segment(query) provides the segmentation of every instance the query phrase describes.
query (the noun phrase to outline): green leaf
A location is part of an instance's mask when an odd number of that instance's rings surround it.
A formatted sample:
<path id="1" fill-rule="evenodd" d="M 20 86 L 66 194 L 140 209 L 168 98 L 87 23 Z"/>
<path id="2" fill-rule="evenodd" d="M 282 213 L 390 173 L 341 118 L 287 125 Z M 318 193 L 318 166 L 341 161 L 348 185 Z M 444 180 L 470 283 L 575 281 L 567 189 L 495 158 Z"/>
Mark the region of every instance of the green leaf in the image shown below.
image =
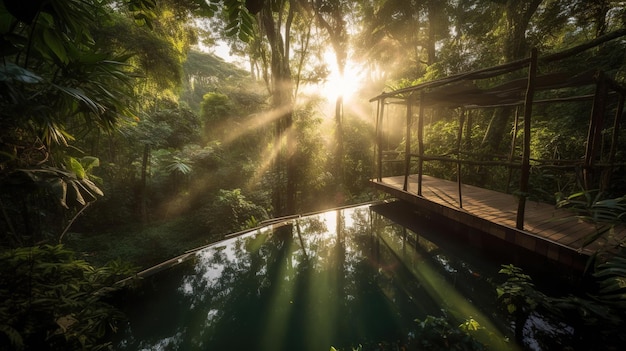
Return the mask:
<path id="1" fill-rule="evenodd" d="M 60 85 L 53 84 L 54 87 L 58 89 L 62 92 L 70 96 L 83 103 L 94 113 L 99 114 L 104 113 L 105 109 L 104 107 L 92 99 L 88 96 L 81 90 L 76 88 L 59 86 Z"/>
<path id="2" fill-rule="evenodd" d="M 508 314 L 513 314 L 517 309 L 515 305 L 513 304 L 508 304 L 507 307 L 507 311 L 510 313 Z"/>
<path id="3" fill-rule="evenodd" d="M 96 199 L 95 195 L 89 191 L 89 189 L 84 185 L 82 181 L 77 181 L 72 183 L 78 185 L 80 191 L 84 198 L 85 197 L 86 197 L 86 201 L 89 202 L 95 201 Z"/>
<path id="4" fill-rule="evenodd" d="M 86 202 L 83 197 L 78 186 L 75 182 L 70 182 L 70 185 L 73 187 L 69 188 L 74 190 L 75 200 L 80 204 L 84 206 L 86 205 Z"/>
<path id="5" fill-rule="evenodd" d="M 74 173 L 79 180 L 85 178 L 86 174 L 85 170 L 82 165 L 78 160 L 73 157 L 69 157 L 68 164 L 69 169 Z"/>
<path id="6" fill-rule="evenodd" d="M 4 64 L 0 66 L 0 81 L 12 81 L 10 80 L 18 81 L 24 83 L 33 84 L 42 82 L 43 80 L 41 77 L 28 70 L 17 65 L 9 62 Z"/>
<path id="7" fill-rule="evenodd" d="M 99 167 L 100 163 L 99 158 L 92 156 L 86 156 L 81 158 L 81 163 L 86 172 L 92 171 L 91 170 L 95 167 Z"/>
<path id="8" fill-rule="evenodd" d="M 594 276 L 597 277 L 616 276 L 615 275 L 619 276 L 626 277 L 626 267 L 602 267 L 602 269 L 599 269 L 598 272 L 594 273 Z"/>
<path id="9" fill-rule="evenodd" d="M 43 38 L 45 43 L 48 47 L 60 61 L 66 64 L 69 62 L 69 59 L 63 42 L 55 30 L 49 29 L 45 29 L 43 32 Z"/>
<path id="10" fill-rule="evenodd" d="M 81 184 L 86 186 L 90 191 L 91 192 L 96 194 L 100 196 L 104 196 L 104 194 L 102 190 L 94 184 L 91 180 L 87 179 L 82 179 L 80 182 Z"/>

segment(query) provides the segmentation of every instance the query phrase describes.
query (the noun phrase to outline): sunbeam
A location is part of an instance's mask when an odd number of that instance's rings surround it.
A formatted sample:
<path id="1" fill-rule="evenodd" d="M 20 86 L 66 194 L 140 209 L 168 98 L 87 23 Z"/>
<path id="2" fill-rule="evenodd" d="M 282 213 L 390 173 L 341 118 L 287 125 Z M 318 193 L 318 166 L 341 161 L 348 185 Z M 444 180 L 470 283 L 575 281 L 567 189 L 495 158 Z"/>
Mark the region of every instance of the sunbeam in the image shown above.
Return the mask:
<path id="1" fill-rule="evenodd" d="M 267 146 L 264 154 L 266 156 L 262 157 L 262 161 L 255 170 L 254 175 L 248 180 L 247 186 L 252 187 L 260 181 L 270 167 L 281 151 L 283 151 L 283 146 L 286 145 L 289 138 L 293 138 L 295 133 L 295 128 L 292 126 L 283 133 L 278 143 L 272 144 Z"/>
<path id="2" fill-rule="evenodd" d="M 222 140 L 223 144 L 227 145 L 241 137 L 245 135 L 253 132 L 261 128 L 266 127 L 270 123 L 274 122 L 282 116 L 289 111 L 290 106 L 286 106 L 281 108 L 268 111 L 262 114 L 251 115 L 249 119 L 244 123 L 239 125 L 241 128 L 234 128 L 227 133 Z"/>

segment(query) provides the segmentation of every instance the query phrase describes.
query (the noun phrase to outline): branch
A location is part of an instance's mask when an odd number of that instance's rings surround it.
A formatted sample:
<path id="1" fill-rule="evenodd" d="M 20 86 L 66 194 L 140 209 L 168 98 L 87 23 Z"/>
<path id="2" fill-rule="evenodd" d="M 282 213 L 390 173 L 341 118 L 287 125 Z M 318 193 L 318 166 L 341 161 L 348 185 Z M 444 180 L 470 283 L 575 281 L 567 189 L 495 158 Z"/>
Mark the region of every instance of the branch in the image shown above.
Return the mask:
<path id="1" fill-rule="evenodd" d="M 594 47 L 606 42 L 626 35 L 626 27 L 618 30 L 608 33 L 588 42 L 571 48 L 566 50 L 545 56 L 539 59 L 544 62 L 550 62 L 559 60 L 577 54 Z"/>
<path id="2" fill-rule="evenodd" d="M 59 243 L 60 245 L 64 236 L 67 232 L 74 222 L 83 211 L 89 207 L 90 204 L 91 206 L 91 202 L 88 202 L 71 220 L 68 224 L 64 230 L 61 234 L 59 238 Z"/>

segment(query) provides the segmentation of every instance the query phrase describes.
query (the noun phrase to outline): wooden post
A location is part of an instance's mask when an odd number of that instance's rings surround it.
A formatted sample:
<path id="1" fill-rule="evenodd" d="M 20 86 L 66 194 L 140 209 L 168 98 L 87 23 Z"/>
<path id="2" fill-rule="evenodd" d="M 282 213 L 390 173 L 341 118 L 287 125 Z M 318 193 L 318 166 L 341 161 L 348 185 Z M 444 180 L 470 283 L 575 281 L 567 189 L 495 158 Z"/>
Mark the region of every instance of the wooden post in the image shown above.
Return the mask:
<path id="1" fill-rule="evenodd" d="M 531 56 L 528 74 L 528 79 L 527 88 L 524 105 L 524 136 L 520 184 L 520 194 L 518 205 L 517 213 L 516 228 L 522 230 L 524 228 L 525 205 L 528 194 L 528 187 L 530 172 L 530 157 L 531 125 L 532 107 L 534 96 L 536 74 L 537 72 L 537 49 L 533 48 L 531 52 Z"/>
<path id="2" fill-rule="evenodd" d="M 465 138 L 465 144 L 464 148 L 467 150 L 472 150 L 472 114 L 468 113 L 466 117 L 467 120 L 465 130 L 466 135 Z"/>
<path id="3" fill-rule="evenodd" d="M 420 95 L 419 115 L 417 136 L 418 140 L 418 188 L 417 195 L 420 196 L 422 195 L 422 187 L 423 165 L 424 148 L 423 141 L 423 136 L 424 114 L 424 92 L 422 91 Z"/>
<path id="4" fill-rule="evenodd" d="M 382 128 L 383 124 L 382 122 L 383 118 L 384 106 L 384 99 L 378 101 L 377 109 L 376 126 L 376 134 L 377 154 L 376 159 L 377 157 L 377 181 L 380 182 L 382 181 L 382 152 L 383 136 Z"/>
<path id="5" fill-rule="evenodd" d="M 609 153 L 609 157 L 608 161 L 609 167 L 603 171 L 603 179 L 601 188 L 601 192 L 605 190 L 609 187 L 614 165 L 617 145 L 619 140 L 620 128 L 620 120 L 622 116 L 624 107 L 625 96 L 620 92 L 618 105 L 613 126 L 613 130 L 610 149 Z"/>
<path id="6" fill-rule="evenodd" d="M 405 151 L 405 173 L 403 189 L 404 191 L 408 191 L 408 182 L 410 170 L 410 161 L 411 155 L 410 157 L 411 147 L 411 131 L 412 109 L 412 99 L 410 96 L 407 100 L 406 123 Z"/>
<path id="7" fill-rule="evenodd" d="M 511 147 L 509 156 L 508 160 L 511 165 L 515 155 L 516 139 L 518 131 L 519 117 L 519 107 L 518 105 L 515 111 L 513 133 L 511 143 Z M 510 189 L 510 184 L 513 170 L 512 166 L 509 166 L 508 176 L 506 186 L 506 193 L 509 193 Z"/>
<path id="8" fill-rule="evenodd" d="M 463 207 L 462 196 L 462 176 L 461 153 L 461 149 L 463 129 L 467 111 L 463 107 L 460 117 L 459 122 L 459 126 L 457 140 L 457 181 L 458 189 L 459 207 L 461 208 Z"/>
<path id="9" fill-rule="evenodd" d="M 588 133 L 586 150 L 583 169 L 583 178 L 585 190 L 591 190 L 594 186 L 594 176 L 593 168 L 594 160 L 598 153 L 601 143 L 601 133 L 605 111 L 606 101 L 606 88 L 607 86 L 603 72 L 598 72 L 597 83 L 590 120 Z"/>

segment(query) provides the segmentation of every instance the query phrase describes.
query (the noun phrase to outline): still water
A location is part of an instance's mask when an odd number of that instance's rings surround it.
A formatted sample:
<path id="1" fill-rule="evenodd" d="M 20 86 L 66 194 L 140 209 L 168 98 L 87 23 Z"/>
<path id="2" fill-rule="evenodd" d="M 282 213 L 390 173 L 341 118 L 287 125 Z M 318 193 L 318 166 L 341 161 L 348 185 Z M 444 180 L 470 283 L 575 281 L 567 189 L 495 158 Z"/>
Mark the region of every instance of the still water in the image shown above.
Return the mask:
<path id="1" fill-rule="evenodd" d="M 332 347 L 343 350 L 355 348 L 395 350 L 410 343 L 416 336 L 416 326 L 428 316 L 445 317 L 455 327 L 470 321 L 479 329 L 472 334 L 490 350 L 517 350 L 510 337 L 496 300 L 495 283 L 499 265 L 482 262 L 479 255 L 463 250 L 463 259 L 426 239 L 422 232 L 407 229 L 380 214 L 376 206 L 364 205 L 300 217 L 276 223 L 221 241 L 174 261 L 173 265 L 147 277 L 124 295 L 124 311 L 129 317 L 128 327 L 119 336 L 115 348 L 122 350 L 312 350 L 327 351 Z"/>

